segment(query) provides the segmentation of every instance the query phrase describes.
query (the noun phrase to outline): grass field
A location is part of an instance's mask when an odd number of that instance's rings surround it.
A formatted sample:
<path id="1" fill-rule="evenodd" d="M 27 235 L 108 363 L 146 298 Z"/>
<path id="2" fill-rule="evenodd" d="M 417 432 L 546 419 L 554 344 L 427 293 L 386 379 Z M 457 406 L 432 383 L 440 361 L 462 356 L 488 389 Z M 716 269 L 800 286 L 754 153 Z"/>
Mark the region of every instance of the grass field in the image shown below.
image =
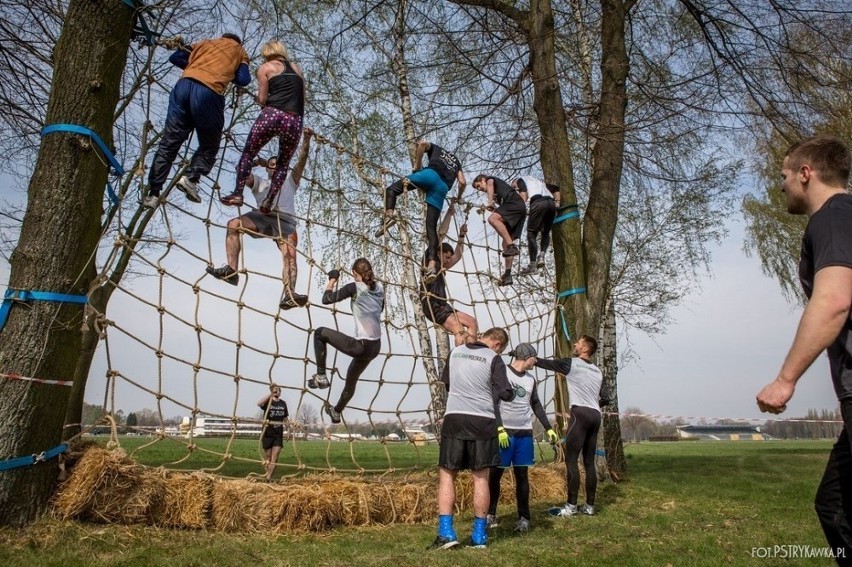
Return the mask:
<path id="1" fill-rule="evenodd" d="M 434 524 L 333 530 L 322 535 L 263 537 L 205 531 L 181 531 L 152 528 L 86 524 L 45 519 L 23 530 L 0 529 L 0 565 L 123 566 L 313 565 L 370 566 L 469 565 L 485 566 L 584 565 L 642 566 L 655 565 L 833 565 L 830 559 L 781 558 L 809 547 L 815 551 L 826 546 L 811 504 L 831 443 L 827 441 L 813 442 L 775 441 L 771 442 L 739 442 L 642 444 L 627 447 L 629 475 L 624 483 L 600 485 L 597 516 L 553 520 L 545 512 L 554 502 L 532 503 L 532 530 L 522 537 L 511 534 L 515 511 L 506 505 L 498 512 L 508 520 L 494 531 L 487 550 L 424 551 L 435 535 Z M 349 468 L 348 443 L 339 443 L 328 459 L 342 468 Z M 325 459 L 325 443 L 306 443 L 302 459 Z M 460 539 L 470 534 L 471 515 L 465 514 L 456 520 Z M 422 459 L 433 459 L 434 447 L 423 447 Z M 139 454 L 146 463 L 155 458 L 148 450 Z M 249 464 L 247 470 L 256 470 L 257 464 Z"/>

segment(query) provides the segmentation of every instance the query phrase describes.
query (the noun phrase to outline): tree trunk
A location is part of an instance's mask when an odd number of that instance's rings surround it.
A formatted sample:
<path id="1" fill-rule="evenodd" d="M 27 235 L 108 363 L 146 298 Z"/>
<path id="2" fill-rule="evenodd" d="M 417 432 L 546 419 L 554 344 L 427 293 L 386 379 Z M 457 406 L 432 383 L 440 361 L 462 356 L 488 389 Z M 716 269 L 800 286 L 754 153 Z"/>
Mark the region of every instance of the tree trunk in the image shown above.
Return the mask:
<path id="1" fill-rule="evenodd" d="M 43 140 L 28 190 L 28 203 L 19 241 L 10 259 L 11 271 L 9 288 L 16 289 L 86 295 L 93 268 L 91 262 L 99 238 L 103 195 L 108 171 L 96 147 L 88 137 L 60 132 L 47 135 Z M 92 128 L 109 147 L 112 142 L 113 114 L 119 98 L 119 88 L 132 29 L 133 11 L 123 2 L 91 0 L 70 0 L 60 39 L 54 51 L 55 67 L 45 124 L 69 123 Z M 25 305 L 13 304 L 6 326 L 0 333 L 0 353 L 3 372 L 48 379 L 70 379 L 74 373 L 81 345 L 80 323 L 82 310 L 79 305 L 36 301 Z M 69 391 L 65 387 L 18 381 L 0 383 L 0 457 L 6 459 L 40 453 L 59 444 Z M 55 460 L 3 472 L 0 476 L 0 525 L 23 525 L 38 517 L 50 498 L 58 471 Z"/>
<path id="2" fill-rule="evenodd" d="M 592 156 L 593 168 L 589 199 L 583 222 L 583 249 L 585 253 L 586 283 L 586 298 L 583 328 L 596 332 L 600 329 L 602 316 L 609 293 L 609 274 L 614 236 L 618 218 L 618 207 L 625 141 L 625 117 L 627 101 L 626 81 L 629 69 L 629 63 L 626 47 L 625 30 L 628 11 L 632 3 L 621 0 L 601 0 L 601 89 L 599 111 L 600 117 Z"/>
<path id="3" fill-rule="evenodd" d="M 617 390 L 617 375 L 618 371 L 616 322 L 614 306 L 611 297 L 605 309 L 604 322 L 602 327 L 601 356 L 605 387 L 610 395 L 610 404 L 603 408 L 603 445 L 608 469 L 617 480 L 619 474 L 626 472 L 626 463 L 622 439 Z"/>

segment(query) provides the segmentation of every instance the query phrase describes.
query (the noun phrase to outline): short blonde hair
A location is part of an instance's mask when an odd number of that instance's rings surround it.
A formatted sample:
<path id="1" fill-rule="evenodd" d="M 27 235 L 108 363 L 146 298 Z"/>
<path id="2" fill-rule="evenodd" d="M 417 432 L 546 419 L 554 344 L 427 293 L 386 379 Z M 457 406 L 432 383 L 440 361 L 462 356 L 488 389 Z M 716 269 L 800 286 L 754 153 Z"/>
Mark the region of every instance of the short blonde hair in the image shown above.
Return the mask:
<path id="1" fill-rule="evenodd" d="M 289 55 L 285 46 L 277 40 L 272 40 L 265 43 L 261 48 L 261 56 L 268 61 L 269 60 L 277 58 L 285 60 L 289 60 Z"/>

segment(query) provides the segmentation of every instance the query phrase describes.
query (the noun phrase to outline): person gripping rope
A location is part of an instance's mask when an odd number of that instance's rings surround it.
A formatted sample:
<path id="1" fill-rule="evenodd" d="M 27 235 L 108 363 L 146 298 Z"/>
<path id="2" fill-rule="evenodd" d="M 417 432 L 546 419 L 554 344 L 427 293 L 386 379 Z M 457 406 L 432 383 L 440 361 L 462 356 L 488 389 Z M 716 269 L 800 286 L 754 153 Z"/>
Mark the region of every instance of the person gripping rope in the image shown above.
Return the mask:
<path id="1" fill-rule="evenodd" d="M 360 376 L 369 364 L 379 353 L 381 346 L 381 332 L 380 317 L 385 301 L 384 289 L 380 283 L 376 281 L 370 262 L 365 258 L 359 258 L 352 265 L 354 281 L 335 291 L 335 287 L 340 275 L 338 270 L 332 270 L 328 273 L 329 281 L 322 298 L 322 304 L 327 305 L 351 298 L 351 307 L 356 329 L 354 338 L 326 327 L 319 327 L 314 332 L 314 346 L 317 371 L 308 382 L 309 389 L 323 389 L 331 387 L 326 374 L 327 344 L 329 344 L 352 358 L 345 377 L 345 385 L 335 406 L 326 403 L 324 408 L 333 423 L 341 423 L 341 414 L 354 394 Z"/>
<path id="2" fill-rule="evenodd" d="M 169 62 L 185 70 L 170 94 L 166 121 L 158 147 L 149 172 L 148 193 L 141 203 L 146 207 L 153 209 L 159 205 L 161 192 L 179 150 L 194 129 L 199 144 L 184 173 L 176 185 L 191 202 L 200 203 L 201 199 L 198 190 L 198 183 L 202 175 L 207 175 L 215 165 L 224 126 L 225 90 L 230 82 L 243 87 L 252 82 L 248 66 L 249 59 L 239 36 L 227 32 L 221 38 L 203 40 L 189 47 L 182 47 L 170 56 Z"/>
<path id="3" fill-rule="evenodd" d="M 557 209 L 560 205 L 561 197 L 559 186 L 543 182 L 531 176 L 522 176 L 515 180 L 512 185 L 516 188 L 521 197 L 528 205 L 527 237 L 529 264 L 526 268 L 520 270 L 519 274 L 524 275 L 533 274 L 539 268 L 545 266 L 544 257 L 549 247 L 551 232 Z M 538 242 L 540 238 L 540 249 Z"/>
<path id="4" fill-rule="evenodd" d="M 522 232 L 526 217 L 526 207 L 521 197 L 515 189 L 505 181 L 498 178 L 480 174 L 474 180 L 473 184 L 474 188 L 487 194 L 487 201 L 486 210 L 493 211 L 487 221 L 495 230 L 503 241 L 503 249 L 502 254 L 505 264 L 505 270 L 498 282 L 499 286 L 511 285 L 513 281 L 511 269 L 514 259 L 520 252 L 514 241 L 519 238 Z M 499 206 L 494 208 L 495 203 Z"/>

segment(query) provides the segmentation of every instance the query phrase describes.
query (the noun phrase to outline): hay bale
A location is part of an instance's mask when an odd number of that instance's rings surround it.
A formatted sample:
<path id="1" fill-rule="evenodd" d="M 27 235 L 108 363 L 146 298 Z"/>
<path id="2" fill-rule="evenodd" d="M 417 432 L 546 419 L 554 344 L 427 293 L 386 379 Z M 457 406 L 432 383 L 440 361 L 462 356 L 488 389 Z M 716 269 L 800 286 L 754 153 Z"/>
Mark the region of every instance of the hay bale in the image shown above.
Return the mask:
<path id="1" fill-rule="evenodd" d="M 127 524 L 150 523 L 149 509 L 157 506 L 164 494 L 163 482 L 137 464 L 122 451 L 108 451 L 99 447 L 90 447 L 83 455 L 72 470 L 67 481 L 62 485 L 54 500 L 55 512 L 63 519 L 80 519 L 98 522 Z"/>
<path id="2" fill-rule="evenodd" d="M 152 508 L 151 513 L 152 522 L 156 525 L 164 527 L 195 529 L 202 529 L 208 526 L 213 478 L 202 473 L 185 474 L 181 473 L 171 473 L 161 469 L 156 471 L 164 480 L 164 492 L 161 505 Z"/>

